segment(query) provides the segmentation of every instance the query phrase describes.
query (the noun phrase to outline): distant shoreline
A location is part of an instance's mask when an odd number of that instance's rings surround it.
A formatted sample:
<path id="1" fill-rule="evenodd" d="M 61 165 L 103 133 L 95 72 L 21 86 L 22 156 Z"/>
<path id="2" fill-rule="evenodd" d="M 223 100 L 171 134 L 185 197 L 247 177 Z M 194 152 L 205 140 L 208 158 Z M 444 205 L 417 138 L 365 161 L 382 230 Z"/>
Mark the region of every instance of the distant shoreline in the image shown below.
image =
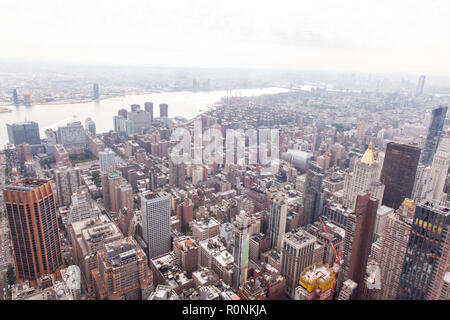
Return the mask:
<path id="1" fill-rule="evenodd" d="M 50 105 L 69 104 L 79 104 L 105 100 L 117 98 L 134 95 L 138 96 L 140 95 L 144 95 L 160 93 L 179 92 L 203 92 L 201 91 L 194 91 L 187 89 L 178 90 L 170 89 L 154 91 L 131 92 L 127 92 L 123 94 L 115 95 L 105 96 L 97 100 L 89 99 L 81 99 L 77 100 L 73 99 L 65 99 L 50 101 L 45 101 L 35 102 L 28 106 Z M 0 109 L 3 106 L 13 107 L 22 106 L 26 106 L 23 104 L 15 105 L 11 103 L 0 102 Z M 256 89 L 266 89 L 271 87 L 249 87 L 251 88 L 237 89 L 235 90 Z M 226 91 L 226 89 L 217 88 L 209 91 L 211 92 L 218 91 Z"/>

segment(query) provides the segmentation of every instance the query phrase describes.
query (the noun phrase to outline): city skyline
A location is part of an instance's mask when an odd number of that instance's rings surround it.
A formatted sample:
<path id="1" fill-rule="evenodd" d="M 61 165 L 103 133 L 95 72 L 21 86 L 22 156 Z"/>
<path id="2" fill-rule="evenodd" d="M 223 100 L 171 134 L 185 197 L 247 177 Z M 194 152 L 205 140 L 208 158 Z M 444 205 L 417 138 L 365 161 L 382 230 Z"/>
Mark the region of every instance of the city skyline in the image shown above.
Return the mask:
<path id="1" fill-rule="evenodd" d="M 311 305 L 316 315 L 322 310 L 308 300 L 353 300 L 352 309 L 359 300 L 450 300 L 450 80 L 448 35 L 450 6 L 442 1 L 340 1 L 293 2 L 192 0 L 187 2 L 93 0 L 88 2 L 45 0 L 40 2 L 4 0 L 0 7 L 0 43 L 0 165 L 0 300 L 78 300 L 91 304 L 96 300 L 149 300 L 151 315 L 161 307 L 165 317 L 188 316 L 277 315 L 291 306 L 302 314 Z M 181 300 L 168 306 L 155 300 Z M 280 308 L 270 300 L 285 300 Z"/>

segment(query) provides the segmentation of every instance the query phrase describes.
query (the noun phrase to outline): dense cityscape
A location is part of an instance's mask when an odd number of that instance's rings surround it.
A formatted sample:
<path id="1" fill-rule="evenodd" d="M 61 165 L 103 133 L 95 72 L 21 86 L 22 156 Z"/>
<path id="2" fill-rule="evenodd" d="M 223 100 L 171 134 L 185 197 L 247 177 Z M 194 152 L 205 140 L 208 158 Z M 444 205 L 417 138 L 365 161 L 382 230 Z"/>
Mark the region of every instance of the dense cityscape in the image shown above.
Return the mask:
<path id="1" fill-rule="evenodd" d="M 0 0 L 0 190 L 0 303 L 3 316 L 77 318 L 95 317 L 117 319 L 136 317 L 171 319 L 228 319 L 243 318 L 276 319 L 286 315 L 299 318 L 384 318 L 398 310 L 401 317 L 412 319 L 448 314 L 450 297 L 450 68 L 449 59 L 450 2 L 446 0 L 225 0 L 89 0 Z"/>
<path id="2" fill-rule="evenodd" d="M 6 300 L 414 300 L 450 300 L 450 213 L 449 209 L 450 123 L 447 112 L 450 96 L 426 93 L 426 76 L 420 76 L 413 90 L 386 92 L 378 90 L 329 90 L 323 87 L 299 89 L 291 85 L 288 92 L 249 97 L 229 94 L 192 120 L 169 117 L 170 105 L 149 103 L 125 106 L 110 120 L 115 130 L 96 132 L 96 119 L 89 118 L 46 129 L 43 137 L 38 123 L 31 120 L 6 124 L 9 143 L 0 154 L 0 298 Z M 179 161 L 180 141 L 184 142 L 189 158 L 200 152 L 200 161 Z M 92 84 L 89 100 L 97 100 L 102 92 L 102 84 Z M 195 91 L 211 84 L 193 80 L 189 89 Z M 261 145 L 268 130 L 278 138 Z M 14 90 L 9 98 L 15 105 L 22 104 Z M 185 132 L 181 140 L 177 132 Z"/>

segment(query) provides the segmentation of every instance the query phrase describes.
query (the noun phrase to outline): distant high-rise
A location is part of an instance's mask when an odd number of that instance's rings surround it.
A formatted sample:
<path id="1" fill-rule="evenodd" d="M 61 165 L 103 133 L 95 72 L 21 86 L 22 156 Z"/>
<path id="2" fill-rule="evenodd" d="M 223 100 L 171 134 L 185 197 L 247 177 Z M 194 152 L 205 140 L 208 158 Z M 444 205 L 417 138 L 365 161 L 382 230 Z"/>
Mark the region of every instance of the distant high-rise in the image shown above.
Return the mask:
<path id="1" fill-rule="evenodd" d="M 7 128 L 8 135 L 10 143 L 16 145 L 16 146 L 25 142 L 31 145 L 39 144 L 41 143 L 40 138 L 39 130 L 39 126 L 37 122 L 29 121 L 25 122 L 10 124 L 6 124 Z"/>
<path id="2" fill-rule="evenodd" d="M 243 209 L 237 217 L 233 224 L 234 226 L 234 238 L 233 255 L 234 259 L 233 264 L 233 285 L 236 289 L 247 281 L 247 276 L 249 259 L 250 225 L 250 218 L 246 214 L 246 213 Z"/>
<path id="3" fill-rule="evenodd" d="M 167 118 L 168 116 L 168 104 L 167 104 L 164 103 L 159 105 L 160 109 L 160 118 L 165 117 Z"/>
<path id="4" fill-rule="evenodd" d="M 444 200 L 445 196 L 444 188 L 446 183 L 447 177 L 447 173 L 449 169 L 450 165 L 450 128 L 441 140 L 434 156 L 431 168 L 432 184 L 432 199 L 437 200 Z"/>
<path id="5" fill-rule="evenodd" d="M 130 106 L 131 112 L 135 111 L 139 111 L 140 109 L 140 105 L 138 104 L 133 104 Z"/>
<path id="6" fill-rule="evenodd" d="M 397 294 L 397 299 L 404 300 L 438 300 L 444 283 L 444 277 L 448 267 L 450 252 L 450 208 L 438 202 L 432 202 L 425 200 L 416 205 L 415 215 L 413 219 L 412 228 L 400 277 L 400 281 Z"/>
<path id="7" fill-rule="evenodd" d="M 99 93 L 99 87 L 98 83 L 94 83 L 93 86 L 93 100 L 98 100 L 100 96 Z"/>
<path id="8" fill-rule="evenodd" d="M 426 78 L 424 75 L 422 75 L 419 77 L 418 84 L 416 90 L 416 95 L 419 96 L 423 94 L 423 91 Z"/>
<path id="9" fill-rule="evenodd" d="M 86 139 L 86 133 L 80 120 L 75 122 L 69 123 L 65 126 L 58 127 L 57 136 L 58 144 L 62 144 L 67 150 L 71 149 L 80 151 L 81 150 L 85 150 L 87 146 Z"/>
<path id="10" fill-rule="evenodd" d="M 127 119 L 127 117 L 124 118 L 123 116 L 119 115 L 120 116 L 115 116 L 113 117 L 114 131 L 118 133 L 122 134 L 128 137 L 132 136 L 134 133 L 134 125 L 133 121 Z"/>
<path id="11" fill-rule="evenodd" d="M 149 113 L 150 113 L 150 118 L 152 124 L 154 118 L 153 107 L 153 103 L 151 102 L 145 102 L 144 107 L 145 105 L 145 111 Z"/>
<path id="12" fill-rule="evenodd" d="M 412 198 L 412 193 L 414 188 L 414 184 L 421 151 L 419 148 L 412 146 L 391 142 L 387 144 L 383 166 L 381 174 L 381 180 L 385 185 L 382 204 L 392 208 L 397 210 L 405 198 Z"/>
<path id="13" fill-rule="evenodd" d="M 270 209 L 268 217 L 268 228 L 267 233 L 271 242 L 271 247 L 281 249 L 282 238 L 286 231 L 287 210 L 286 195 L 282 193 L 276 193 L 272 198 L 270 202 Z"/>
<path id="14" fill-rule="evenodd" d="M 378 200 L 370 196 L 370 194 L 366 193 L 357 196 L 354 212 L 350 213 L 348 217 L 345 233 L 342 270 L 340 272 L 338 277 L 340 286 L 344 280 L 349 279 L 353 280 L 358 286 L 355 293 L 358 299 L 362 290 L 360 290 L 363 285 L 364 278 L 366 271 L 367 263 L 371 247 L 378 205 Z"/>
<path id="15" fill-rule="evenodd" d="M 354 207 L 357 195 L 361 192 L 368 192 L 375 198 L 381 201 L 383 196 L 384 186 L 379 180 L 380 167 L 379 163 L 375 161 L 372 148 L 372 143 L 370 143 L 366 151 L 361 159 L 357 160 L 354 166 L 353 172 L 349 173 L 345 178 L 344 189 L 344 204 L 347 208 L 354 209 Z"/>
<path id="16" fill-rule="evenodd" d="M 23 94 L 23 97 L 24 105 L 29 106 L 32 104 L 32 97 L 31 93 L 27 93 Z"/>
<path id="17" fill-rule="evenodd" d="M 116 154 L 113 150 L 109 148 L 105 148 L 104 152 L 99 152 L 99 159 L 100 169 L 101 173 L 111 171 L 115 169 L 115 158 Z"/>
<path id="18" fill-rule="evenodd" d="M 18 96 L 17 89 L 14 89 L 13 92 L 13 101 L 14 105 L 19 105 L 19 100 Z"/>
<path id="19" fill-rule="evenodd" d="M 426 165 L 431 165 L 433 158 L 440 140 L 446 116 L 447 111 L 448 107 L 442 107 L 442 106 L 433 110 L 432 113 L 431 120 L 429 125 L 428 132 L 424 148 L 421 162 Z"/>
<path id="20" fill-rule="evenodd" d="M 309 167 L 307 171 L 306 179 L 305 184 L 305 191 L 303 197 L 303 204 L 304 206 L 303 211 L 302 222 L 302 226 L 313 223 L 318 220 L 322 195 L 322 186 L 323 172 L 321 168 L 314 163 L 310 163 Z"/>
<path id="21" fill-rule="evenodd" d="M 25 179 L 17 182 L 4 188 L 4 203 L 9 225 L 12 245 L 16 267 L 16 275 L 19 282 L 27 280 L 35 284 L 37 279 L 44 275 L 56 273 L 60 269 L 64 267 L 64 263 L 62 255 L 55 199 L 55 195 L 50 181 L 39 179 Z"/>
<path id="22" fill-rule="evenodd" d="M 134 110 L 128 113 L 128 120 L 132 121 L 134 130 L 136 132 L 140 132 L 151 128 L 151 114 L 148 112 L 143 110 L 137 109 Z"/>
<path id="23" fill-rule="evenodd" d="M 85 128 L 91 135 L 95 136 L 96 134 L 96 125 L 94 121 L 91 118 L 87 117 L 85 121 Z"/>
<path id="24" fill-rule="evenodd" d="M 157 257 L 171 251 L 171 225 L 170 218 L 171 214 L 170 209 L 170 195 L 165 192 L 152 192 L 148 191 L 141 194 L 142 227 L 142 232 L 144 240 L 148 246 L 148 251 L 147 255 L 149 259 Z"/>

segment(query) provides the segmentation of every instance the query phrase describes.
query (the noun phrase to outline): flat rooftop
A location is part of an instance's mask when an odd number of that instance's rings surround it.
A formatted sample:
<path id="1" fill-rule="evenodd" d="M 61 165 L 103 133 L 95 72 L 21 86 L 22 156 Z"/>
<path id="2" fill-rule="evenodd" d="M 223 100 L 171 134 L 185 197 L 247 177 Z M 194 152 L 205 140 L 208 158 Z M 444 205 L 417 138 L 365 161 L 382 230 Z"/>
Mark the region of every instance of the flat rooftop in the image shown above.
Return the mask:
<path id="1" fill-rule="evenodd" d="M 6 190 L 19 191 L 23 192 L 27 192 L 31 191 L 35 188 L 43 185 L 49 182 L 49 180 L 43 179 L 23 179 L 11 185 L 5 187 Z"/>

